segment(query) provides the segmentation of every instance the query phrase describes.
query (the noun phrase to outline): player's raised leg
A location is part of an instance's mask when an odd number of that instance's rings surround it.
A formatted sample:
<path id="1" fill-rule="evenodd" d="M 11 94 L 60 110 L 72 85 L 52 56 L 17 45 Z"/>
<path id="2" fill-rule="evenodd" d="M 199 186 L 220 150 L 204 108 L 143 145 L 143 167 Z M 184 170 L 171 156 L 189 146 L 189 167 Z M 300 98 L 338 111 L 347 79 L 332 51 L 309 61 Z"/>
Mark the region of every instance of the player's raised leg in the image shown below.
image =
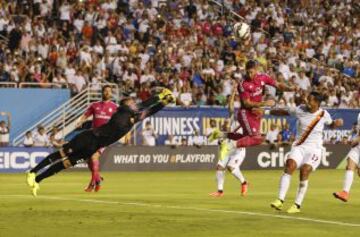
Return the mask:
<path id="1" fill-rule="evenodd" d="M 342 191 L 337 192 L 333 193 L 334 197 L 342 201 L 347 202 L 349 199 L 350 190 L 352 185 L 354 176 L 354 172 L 357 168 L 359 164 L 360 149 L 359 145 L 353 148 L 352 148 L 347 156 L 347 164 L 345 174 L 344 176 L 343 187 Z"/>

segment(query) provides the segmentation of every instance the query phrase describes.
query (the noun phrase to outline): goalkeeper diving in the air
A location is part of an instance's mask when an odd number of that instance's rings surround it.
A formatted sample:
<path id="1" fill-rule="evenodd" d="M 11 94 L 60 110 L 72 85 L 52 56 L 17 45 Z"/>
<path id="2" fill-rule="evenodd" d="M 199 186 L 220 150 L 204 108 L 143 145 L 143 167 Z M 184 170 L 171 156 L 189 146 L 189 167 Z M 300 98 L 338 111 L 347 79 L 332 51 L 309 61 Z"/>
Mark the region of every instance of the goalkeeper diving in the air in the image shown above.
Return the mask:
<path id="1" fill-rule="evenodd" d="M 100 127 L 83 131 L 72 139 L 69 143 L 65 144 L 59 151 L 52 153 L 45 158 L 35 167 L 28 172 L 26 177 L 27 183 L 31 189 L 32 194 L 36 196 L 39 189 L 39 184 L 42 180 L 51 176 L 63 170 L 71 167 L 90 157 L 101 147 L 106 147 L 114 143 L 128 133 L 136 123 L 156 113 L 166 106 L 166 105 L 175 101 L 174 97 L 171 91 L 165 88 L 158 94 L 154 95 L 142 103 L 136 104 L 134 99 L 130 97 L 121 100 L 118 110 L 112 116 L 109 122 Z"/>

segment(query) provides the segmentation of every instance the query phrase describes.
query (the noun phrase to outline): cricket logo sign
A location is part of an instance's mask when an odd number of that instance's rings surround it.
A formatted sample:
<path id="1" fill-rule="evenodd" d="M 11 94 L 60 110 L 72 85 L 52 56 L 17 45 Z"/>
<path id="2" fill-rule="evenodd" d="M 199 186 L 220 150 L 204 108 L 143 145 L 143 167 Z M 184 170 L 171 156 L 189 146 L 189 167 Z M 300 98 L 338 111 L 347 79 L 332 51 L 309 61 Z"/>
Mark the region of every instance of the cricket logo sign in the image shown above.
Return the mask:
<path id="1" fill-rule="evenodd" d="M 291 149 L 291 146 L 279 147 L 272 149 L 268 146 L 264 145 L 247 149 L 247 158 L 242 165 L 242 169 L 282 169 L 285 163 Z M 322 155 L 320 164 L 319 169 L 329 168 L 336 168 L 346 156 L 347 152 L 349 151 L 350 147 L 343 145 L 325 145 L 322 151 Z"/>

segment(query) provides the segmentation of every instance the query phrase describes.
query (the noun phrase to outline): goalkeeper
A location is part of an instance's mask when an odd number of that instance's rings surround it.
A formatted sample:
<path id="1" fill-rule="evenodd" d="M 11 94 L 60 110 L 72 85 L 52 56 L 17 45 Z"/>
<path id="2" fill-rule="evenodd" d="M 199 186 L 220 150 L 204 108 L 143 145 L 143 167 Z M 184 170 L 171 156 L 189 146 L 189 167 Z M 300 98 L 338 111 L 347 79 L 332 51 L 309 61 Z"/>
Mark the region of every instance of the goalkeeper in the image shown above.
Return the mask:
<path id="1" fill-rule="evenodd" d="M 86 130 L 74 137 L 70 142 L 66 144 L 58 151 L 49 155 L 36 166 L 27 173 L 27 182 L 31 189 L 32 194 L 36 196 L 39 189 L 39 184 L 42 180 L 51 176 L 63 170 L 71 167 L 79 163 L 92 156 L 99 148 L 109 146 L 117 141 L 129 132 L 136 123 L 154 114 L 162 109 L 166 105 L 174 101 L 174 98 L 170 90 L 166 89 L 162 89 L 161 93 L 154 95 L 142 103 L 136 104 L 134 99 L 129 97 L 122 100 L 118 109 L 112 116 L 109 122 L 97 128 Z M 39 175 L 39 172 L 46 167 L 48 167 L 42 172 Z"/>

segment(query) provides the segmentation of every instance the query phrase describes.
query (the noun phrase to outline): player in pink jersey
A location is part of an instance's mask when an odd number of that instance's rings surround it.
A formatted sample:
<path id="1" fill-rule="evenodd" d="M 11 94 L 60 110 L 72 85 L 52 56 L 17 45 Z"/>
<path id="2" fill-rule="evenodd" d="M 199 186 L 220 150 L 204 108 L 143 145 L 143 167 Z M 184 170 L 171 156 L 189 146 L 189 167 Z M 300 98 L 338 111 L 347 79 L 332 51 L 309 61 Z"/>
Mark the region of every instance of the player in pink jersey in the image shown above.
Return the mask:
<path id="1" fill-rule="evenodd" d="M 112 89 L 108 84 L 102 88 L 102 101 L 94 102 L 90 105 L 84 114 L 80 118 L 77 127 L 81 127 L 82 124 L 91 116 L 93 117 L 92 124 L 92 128 L 96 128 L 101 126 L 107 123 L 113 114 L 117 109 L 117 104 L 111 101 L 112 97 Z M 92 155 L 91 159 L 89 159 L 88 163 L 88 167 L 91 172 L 91 180 L 89 184 L 85 190 L 87 192 L 92 192 L 93 190 L 97 192 L 100 190 L 102 177 L 101 178 L 99 170 L 100 166 L 100 162 L 99 159 L 104 149 L 105 148 L 100 148 L 96 153 Z"/>
<path id="2" fill-rule="evenodd" d="M 260 124 L 263 113 L 262 107 L 271 107 L 275 105 L 275 100 L 263 100 L 263 95 L 265 86 L 268 85 L 276 88 L 280 90 L 293 90 L 282 83 L 278 83 L 269 76 L 258 72 L 257 67 L 257 62 L 253 60 L 249 60 L 246 64 L 246 78 L 239 83 L 238 90 L 241 101 L 241 107 L 238 112 L 237 119 L 240 125 L 243 129 L 243 133 L 241 134 L 236 131 L 224 134 L 216 130 L 212 137 L 217 138 L 225 137 L 236 141 L 236 147 L 246 147 L 258 145 L 262 143 L 264 139 L 260 133 Z"/>

